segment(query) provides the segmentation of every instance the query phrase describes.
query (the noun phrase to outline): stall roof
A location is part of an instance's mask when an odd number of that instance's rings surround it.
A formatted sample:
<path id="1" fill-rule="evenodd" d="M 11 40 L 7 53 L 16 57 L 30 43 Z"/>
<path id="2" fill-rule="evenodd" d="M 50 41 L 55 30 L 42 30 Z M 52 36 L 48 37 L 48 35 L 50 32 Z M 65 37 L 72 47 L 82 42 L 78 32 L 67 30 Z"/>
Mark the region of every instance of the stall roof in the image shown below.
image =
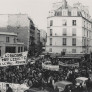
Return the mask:
<path id="1" fill-rule="evenodd" d="M 73 59 L 80 59 L 82 57 L 59 57 L 57 58 L 66 59 L 70 59 L 68 58 Z"/>
<path id="2" fill-rule="evenodd" d="M 84 54 L 67 54 L 61 57 L 57 57 L 60 58 L 72 58 L 81 59 L 79 58 L 84 57 Z"/>

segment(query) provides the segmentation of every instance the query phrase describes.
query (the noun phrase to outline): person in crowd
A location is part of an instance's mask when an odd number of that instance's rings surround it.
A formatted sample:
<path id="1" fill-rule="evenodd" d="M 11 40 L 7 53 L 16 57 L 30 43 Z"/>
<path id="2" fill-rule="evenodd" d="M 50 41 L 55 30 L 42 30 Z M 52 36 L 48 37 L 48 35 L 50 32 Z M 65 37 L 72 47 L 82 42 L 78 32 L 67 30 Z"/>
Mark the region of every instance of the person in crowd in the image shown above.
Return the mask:
<path id="1" fill-rule="evenodd" d="M 88 92 L 90 92 L 92 84 L 91 83 L 90 77 L 89 77 L 87 82 L 86 83 L 87 88 Z"/>
<path id="2" fill-rule="evenodd" d="M 75 83 L 75 81 L 74 81 L 77 77 L 82 76 L 82 71 L 84 66 L 78 67 L 80 68 L 74 67 L 75 68 L 68 67 L 64 67 L 60 70 L 62 71 L 53 72 L 49 70 L 46 70 L 42 68 L 42 62 L 44 63 L 45 61 L 50 60 L 51 60 L 52 64 L 56 65 L 58 62 L 57 58 L 55 61 L 55 59 L 47 58 L 43 59 L 39 58 L 40 59 L 36 60 L 35 64 L 31 64 L 30 62 L 25 65 L 15 66 L 7 66 L 6 68 L 4 67 L 0 68 L 0 81 L 2 82 L 15 83 L 19 84 L 23 83 L 26 79 L 30 80 L 32 82 L 32 86 L 37 87 L 40 85 L 41 86 L 42 86 L 43 86 L 45 83 L 47 87 L 48 86 L 52 87 L 52 84 L 54 84 L 54 82 L 65 80 L 71 81 L 71 82 Z M 69 63 L 72 63 L 72 61 L 68 60 L 63 60 L 62 62 L 67 63 L 65 62 Z M 89 77 L 88 71 L 86 71 L 86 77 Z M 89 70 L 92 71 L 92 69 L 90 66 Z M 73 71 L 76 69 L 78 71 Z M 44 78 L 43 81 L 44 80 L 43 82 L 42 80 L 42 78 Z M 41 85 L 41 81 L 42 83 L 43 84 Z M 47 85 L 46 83 L 47 81 Z M 74 63 L 74 60 L 73 61 Z"/>
<path id="3" fill-rule="evenodd" d="M 8 85 L 10 84 L 6 84 L 6 92 L 13 92 L 12 88 Z"/>
<path id="4" fill-rule="evenodd" d="M 42 80 L 42 84 L 41 82 L 42 85 L 41 86 L 42 88 L 40 89 L 44 90 L 45 88 L 45 81 L 43 77 Z"/>
<path id="5" fill-rule="evenodd" d="M 65 88 L 65 92 L 71 92 L 71 88 L 72 87 L 68 86 Z"/>
<path id="6" fill-rule="evenodd" d="M 80 84 L 77 88 L 77 91 L 79 92 L 83 92 L 83 87 L 81 82 Z"/>
<path id="7" fill-rule="evenodd" d="M 59 87 L 58 89 L 57 85 L 54 91 L 55 92 L 59 92 Z"/>

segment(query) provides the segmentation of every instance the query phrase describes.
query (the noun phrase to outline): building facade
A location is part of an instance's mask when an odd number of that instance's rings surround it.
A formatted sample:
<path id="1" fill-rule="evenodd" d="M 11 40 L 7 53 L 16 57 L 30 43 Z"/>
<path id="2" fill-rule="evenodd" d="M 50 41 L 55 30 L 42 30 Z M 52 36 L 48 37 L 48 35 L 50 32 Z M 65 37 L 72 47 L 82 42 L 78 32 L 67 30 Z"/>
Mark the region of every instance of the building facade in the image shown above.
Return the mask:
<path id="1" fill-rule="evenodd" d="M 36 26 L 35 28 L 35 33 L 34 37 L 35 35 L 35 39 L 34 52 L 37 53 L 40 49 L 40 31 Z"/>
<path id="2" fill-rule="evenodd" d="M 46 51 L 52 53 L 57 53 L 66 52 L 67 54 L 71 54 L 76 53 L 74 54 L 79 54 L 84 53 L 82 54 L 89 53 L 92 49 L 92 24 L 91 17 L 88 10 L 86 6 L 84 6 L 80 3 L 77 3 L 72 6 L 72 7 L 68 5 L 66 0 L 62 0 L 64 1 L 57 3 L 59 2 L 55 3 L 54 2 L 53 8 L 54 9 L 49 12 L 49 15 L 47 19 L 47 36 Z"/>
<path id="3" fill-rule="evenodd" d="M 34 41 L 34 31 L 35 29 L 33 21 L 32 22 L 31 18 L 29 18 L 27 14 L 0 14 L 0 32 L 12 32 L 17 33 L 18 39 L 19 42 L 23 42 L 24 44 L 24 46 L 25 50 L 29 50 L 29 48 Z"/>
<path id="4" fill-rule="evenodd" d="M 40 31 L 36 26 L 35 28 L 35 44 L 38 45 L 40 44 Z"/>
<path id="5" fill-rule="evenodd" d="M 42 44 L 44 48 L 46 45 L 47 38 L 47 34 L 45 30 L 41 29 L 40 32 L 40 41 Z"/>
<path id="6" fill-rule="evenodd" d="M 22 43 L 18 42 L 17 35 L 18 34 L 6 32 L 0 32 L 0 56 L 2 56 L 6 53 L 17 53 L 25 51 L 24 50 L 24 43 Z"/>

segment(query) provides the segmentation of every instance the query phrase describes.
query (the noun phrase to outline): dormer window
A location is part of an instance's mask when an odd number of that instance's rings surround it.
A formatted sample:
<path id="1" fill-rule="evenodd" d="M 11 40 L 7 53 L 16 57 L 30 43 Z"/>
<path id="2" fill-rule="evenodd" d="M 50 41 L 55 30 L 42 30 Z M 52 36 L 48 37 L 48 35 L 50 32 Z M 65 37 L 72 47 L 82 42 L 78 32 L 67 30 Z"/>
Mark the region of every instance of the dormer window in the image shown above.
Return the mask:
<path id="1" fill-rule="evenodd" d="M 77 16 L 77 9 L 73 9 L 72 12 L 72 16 Z"/>
<path id="2" fill-rule="evenodd" d="M 53 26 L 53 20 L 50 20 L 50 26 Z"/>
<path id="3" fill-rule="evenodd" d="M 63 9 L 62 12 L 62 16 L 68 16 L 68 10 L 67 9 Z"/>
<path id="4" fill-rule="evenodd" d="M 6 42 L 9 43 L 10 42 L 10 38 L 8 37 L 6 37 Z"/>

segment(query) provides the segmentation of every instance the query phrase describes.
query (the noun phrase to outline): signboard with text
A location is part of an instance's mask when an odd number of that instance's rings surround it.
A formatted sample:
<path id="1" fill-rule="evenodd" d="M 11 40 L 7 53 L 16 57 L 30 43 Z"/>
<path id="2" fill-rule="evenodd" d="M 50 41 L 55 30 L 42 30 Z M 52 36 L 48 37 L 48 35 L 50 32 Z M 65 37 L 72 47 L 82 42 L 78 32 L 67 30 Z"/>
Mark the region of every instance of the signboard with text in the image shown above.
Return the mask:
<path id="1" fill-rule="evenodd" d="M 12 83 L 0 82 L 0 88 L 1 92 L 6 92 L 6 84 L 10 84 L 9 85 L 13 90 L 13 92 L 23 92 L 28 89 L 30 88 L 28 87 L 24 84 L 18 84 Z"/>
<path id="2" fill-rule="evenodd" d="M 44 63 L 42 63 L 42 68 L 45 69 L 53 71 L 59 71 L 59 65 L 47 65 Z"/>
<path id="3" fill-rule="evenodd" d="M 22 65 L 28 63 L 26 62 L 27 58 L 27 52 L 23 52 L 19 53 L 7 53 L 4 55 L 2 55 L 4 56 L 0 58 L 0 66 L 9 66 L 12 65 L 10 66 L 15 65 Z"/>
<path id="4" fill-rule="evenodd" d="M 59 62 L 59 65 L 67 67 L 79 67 L 79 63 L 67 64 L 68 63 Z"/>

